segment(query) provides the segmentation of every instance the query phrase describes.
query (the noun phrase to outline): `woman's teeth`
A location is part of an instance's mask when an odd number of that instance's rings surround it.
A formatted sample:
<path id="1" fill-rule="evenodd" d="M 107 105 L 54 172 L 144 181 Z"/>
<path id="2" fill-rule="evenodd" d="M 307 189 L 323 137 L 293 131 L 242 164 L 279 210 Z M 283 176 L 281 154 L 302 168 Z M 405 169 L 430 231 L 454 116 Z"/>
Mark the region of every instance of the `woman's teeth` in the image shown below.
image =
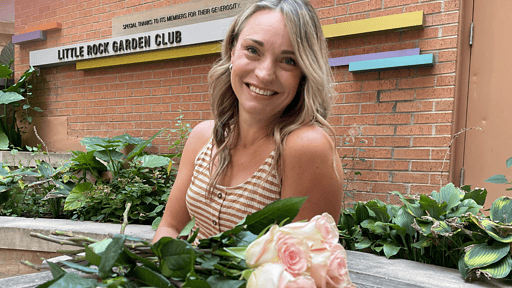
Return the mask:
<path id="1" fill-rule="evenodd" d="M 262 90 L 251 85 L 249 85 L 250 90 L 258 94 L 264 95 L 265 96 L 269 96 L 273 94 L 274 94 L 274 92 L 269 90 Z"/>

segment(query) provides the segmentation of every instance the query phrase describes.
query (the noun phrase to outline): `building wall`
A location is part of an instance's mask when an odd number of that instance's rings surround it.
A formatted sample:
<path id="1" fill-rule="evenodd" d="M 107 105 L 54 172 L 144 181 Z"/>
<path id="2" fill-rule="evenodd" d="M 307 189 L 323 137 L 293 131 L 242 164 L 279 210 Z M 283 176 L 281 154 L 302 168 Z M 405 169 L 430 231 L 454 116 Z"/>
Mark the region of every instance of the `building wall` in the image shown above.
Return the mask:
<path id="1" fill-rule="evenodd" d="M 435 54 L 435 66 L 427 68 L 402 69 L 354 74 L 346 66 L 333 68 L 337 95 L 330 120 L 336 131 L 339 153 L 347 164 L 347 191 L 353 191 L 354 200 L 368 200 L 377 198 L 387 202 L 397 201 L 387 192 L 396 190 L 407 194 L 428 193 L 439 188 L 439 184 L 447 182 L 450 163 L 448 149 L 451 139 L 459 13 L 459 0 L 312 0 L 323 25 L 409 12 L 424 10 L 425 29 L 329 40 L 330 57 L 338 57 L 420 47 L 422 53 Z M 79 147 L 78 139 L 90 136 L 110 137 L 126 133 L 139 137 L 149 137 L 162 128 L 173 128 L 180 113 L 193 126 L 203 120 L 210 119 L 207 73 L 218 55 L 97 69 L 77 71 L 73 65 L 41 69 L 41 74 L 36 81 L 35 97 L 31 103 L 39 105 L 44 111 L 41 118 L 37 116 L 38 130 L 45 130 L 43 139 L 51 143 L 50 150 L 67 150 Z M 62 30 L 47 33 L 47 41 L 16 45 L 16 72 L 29 68 L 29 51 L 112 37 L 112 18 L 118 16 L 181 3 L 188 1 L 136 0 L 103 0 L 81 1 L 77 0 L 39 1 L 19 0 L 15 2 L 16 16 L 16 32 L 50 22 L 62 22 Z M 158 137 L 152 152 L 166 153 L 170 141 Z M 60 141 L 51 141 L 56 132 L 60 134 Z M 360 171 L 361 175 L 355 175 L 353 171 Z"/>

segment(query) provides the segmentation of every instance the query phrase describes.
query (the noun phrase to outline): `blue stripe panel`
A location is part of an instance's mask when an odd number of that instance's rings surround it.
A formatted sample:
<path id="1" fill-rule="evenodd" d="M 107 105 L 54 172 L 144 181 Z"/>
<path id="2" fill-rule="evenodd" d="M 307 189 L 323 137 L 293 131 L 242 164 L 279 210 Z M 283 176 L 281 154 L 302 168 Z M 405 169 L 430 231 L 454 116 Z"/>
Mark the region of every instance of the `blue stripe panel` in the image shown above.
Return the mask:
<path id="1" fill-rule="evenodd" d="M 34 31 L 12 36 L 12 42 L 13 44 L 29 42 L 34 41 L 42 41 L 46 40 L 46 34 L 41 30 L 37 30 L 35 31 Z"/>
<path id="2" fill-rule="evenodd" d="M 342 66 L 349 65 L 349 63 L 354 62 L 370 60 L 382 59 L 387 58 L 398 57 L 418 55 L 420 54 L 420 48 L 412 48 L 414 49 L 409 49 L 392 51 L 373 53 L 357 55 L 341 57 L 333 58 L 329 58 L 329 64 L 331 67 L 336 66 Z"/>
<path id="3" fill-rule="evenodd" d="M 423 55 L 409 56 L 397 57 L 382 59 L 353 62 L 349 63 L 349 71 L 354 72 L 365 72 L 370 71 L 390 69 L 403 68 L 408 68 L 420 66 L 434 66 L 433 54 L 421 54 Z"/>

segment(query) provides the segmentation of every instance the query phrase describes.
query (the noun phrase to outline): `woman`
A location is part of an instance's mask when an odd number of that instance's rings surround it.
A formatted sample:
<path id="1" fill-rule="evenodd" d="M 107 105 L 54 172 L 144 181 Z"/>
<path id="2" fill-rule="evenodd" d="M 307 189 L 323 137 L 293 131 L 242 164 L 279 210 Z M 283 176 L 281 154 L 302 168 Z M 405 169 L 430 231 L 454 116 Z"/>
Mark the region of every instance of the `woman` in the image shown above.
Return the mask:
<path id="1" fill-rule="evenodd" d="M 177 177 L 169 198 L 163 218 L 156 232 L 153 242 L 164 236 L 176 237 L 184 226 L 195 216 L 195 227 L 200 229 L 198 239 L 210 237 L 233 227 L 247 215 L 278 199 L 299 196 L 309 196 L 295 220 L 304 220 L 327 211 L 337 220 L 341 209 L 342 187 L 342 166 L 334 144 L 324 129 L 332 130 L 326 119 L 330 111 L 331 85 L 331 72 L 327 58 L 327 49 L 319 21 L 313 8 L 307 0 L 264 0 L 252 5 L 234 20 L 223 43 L 221 58 L 210 71 L 211 95 L 214 120 L 201 123 L 193 129 L 184 149 Z"/>

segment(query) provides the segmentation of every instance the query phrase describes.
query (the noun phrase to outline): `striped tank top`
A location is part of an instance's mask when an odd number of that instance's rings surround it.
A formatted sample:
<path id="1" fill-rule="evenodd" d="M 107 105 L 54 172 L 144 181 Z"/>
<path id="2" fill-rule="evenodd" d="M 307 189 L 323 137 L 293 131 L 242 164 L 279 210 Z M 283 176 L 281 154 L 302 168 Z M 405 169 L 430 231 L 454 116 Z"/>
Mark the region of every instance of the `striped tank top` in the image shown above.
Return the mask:
<path id="1" fill-rule="evenodd" d="M 228 187 L 217 185 L 213 192 L 213 197 L 206 197 L 210 174 L 208 168 L 208 163 L 210 162 L 212 150 L 212 140 L 199 152 L 195 160 L 195 166 L 191 182 L 186 195 L 186 203 L 190 218 L 195 217 L 195 225 L 194 230 L 199 228 L 197 239 L 205 239 L 232 228 L 237 224 L 246 216 L 260 210 L 267 205 L 276 200 L 280 199 L 281 185 L 275 170 L 271 171 L 272 162 L 275 156 L 275 151 L 272 151 L 270 155 L 254 174 L 243 183 L 233 187 Z"/>

